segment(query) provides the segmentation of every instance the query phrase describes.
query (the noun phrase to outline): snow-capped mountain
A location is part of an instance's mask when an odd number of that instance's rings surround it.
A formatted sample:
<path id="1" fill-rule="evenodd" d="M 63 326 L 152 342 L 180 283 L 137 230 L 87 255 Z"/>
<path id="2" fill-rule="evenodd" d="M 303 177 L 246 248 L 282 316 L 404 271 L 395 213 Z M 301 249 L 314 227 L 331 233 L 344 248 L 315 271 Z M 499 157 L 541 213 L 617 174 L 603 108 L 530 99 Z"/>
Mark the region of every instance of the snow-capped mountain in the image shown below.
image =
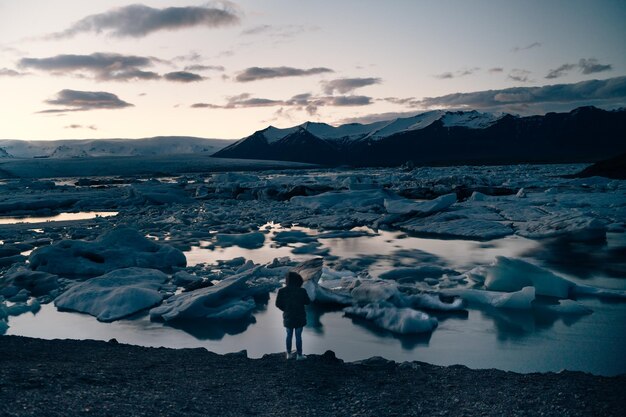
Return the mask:
<path id="1" fill-rule="evenodd" d="M 0 140 L 0 157 L 31 158 L 79 158 L 109 156 L 147 156 L 177 154 L 193 154 L 204 153 L 209 155 L 234 142 L 230 140 L 208 139 L 193 137 L 167 136 L 142 139 L 103 139 L 35 141 L 13 140 Z"/>
<path id="2" fill-rule="evenodd" d="M 562 162 L 582 162 L 599 160 L 626 151 L 626 110 L 606 111 L 591 107 L 582 107 L 567 113 L 549 113 L 544 116 L 521 117 L 502 113 L 483 113 L 475 111 L 450 112 L 441 110 L 430 111 L 410 117 L 365 124 L 356 123 L 334 126 L 324 123 L 307 122 L 297 126 L 281 129 L 272 126 L 256 132 L 217 152 L 214 157 L 285 160 L 333 165 L 345 164 L 357 166 L 395 165 L 410 161 L 418 164 L 481 163 Z"/>

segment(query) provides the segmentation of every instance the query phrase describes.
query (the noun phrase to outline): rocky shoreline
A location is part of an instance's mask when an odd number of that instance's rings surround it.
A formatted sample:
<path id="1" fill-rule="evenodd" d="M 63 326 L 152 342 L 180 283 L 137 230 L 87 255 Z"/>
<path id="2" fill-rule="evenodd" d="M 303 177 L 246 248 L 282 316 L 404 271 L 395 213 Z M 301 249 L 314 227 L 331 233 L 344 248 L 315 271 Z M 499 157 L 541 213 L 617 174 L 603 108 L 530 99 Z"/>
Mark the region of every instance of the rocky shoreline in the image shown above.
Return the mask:
<path id="1" fill-rule="evenodd" d="M 330 351 L 322 355 L 310 355 L 306 361 L 286 360 L 282 354 L 269 354 L 260 359 L 248 359 L 244 353 L 220 355 L 201 349 L 150 348 L 119 344 L 115 341 L 44 340 L 15 336 L 1 336 L 0 341 L 0 416 L 332 416 L 619 416 L 623 415 L 626 375 L 604 377 L 578 372 L 520 374 L 495 370 L 472 370 L 463 366 L 442 367 L 419 362 L 396 363 L 379 358 L 345 364 Z"/>

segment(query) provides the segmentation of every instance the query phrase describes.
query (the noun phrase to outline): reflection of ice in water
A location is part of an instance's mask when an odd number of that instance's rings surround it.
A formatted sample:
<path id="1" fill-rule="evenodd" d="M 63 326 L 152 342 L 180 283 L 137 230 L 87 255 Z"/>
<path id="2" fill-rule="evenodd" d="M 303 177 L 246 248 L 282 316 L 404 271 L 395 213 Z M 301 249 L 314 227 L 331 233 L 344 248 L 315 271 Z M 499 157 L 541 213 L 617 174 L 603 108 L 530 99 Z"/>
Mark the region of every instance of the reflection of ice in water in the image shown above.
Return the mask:
<path id="1" fill-rule="evenodd" d="M 373 329 L 366 324 L 346 318 L 340 310 L 309 309 L 308 319 L 309 323 L 303 334 L 305 353 L 320 354 L 329 349 L 345 360 L 352 361 L 374 356 L 381 356 L 398 361 L 423 361 L 440 365 L 463 364 L 472 368 L 495 368 L 520 372 L 578 370 L 607 375 L 626 372 L 626 364 L 623 360 L 623 351 L 626 347 L 626 339 L 620 336 L 620 324 L 626 320 L 626 313 L 622 305 L 606 303 L 592 299 L 585 302 L 594 310 L 594 314 L 578 317 L 576 323 L 571 323 L 561 317 L 539 316 L 535 313 L 469 310 L 469 316 L 455 315 L 440 315 L 438 329 L 431 334 L 412 336 L 395 336 L 388 332 Z M 62 338 L 108 340 L 115 337 L 119 342 L 145 346 L 181 348 L 203 347 L 218 354 L 246 349 L 250 357 L 260 357 L 266 353 L 281 352 L 284 348 L 284 332 L 280 311 L 274 307 L 274 294 L 270 294 L 269 304 L 254 314 L 255 321 L 239 333 L 212 329 L 210 322 L 198 323 L 199 328 L 181 329 L 150 321 L 145 315 L 138 318 L 107 323 L 98 322 L 95 318 L 85 314 L 58 312 L 52 304 L 44 305 L 36 317 L 29 313 L 10 318 L 10 327 L 6 333 L 47 339 Z"/>
<path id="2" fill-rule="evenodd" d="M 118 215 L 118 212 L 110 211 L 100 211 L 98 212 L 90 212 L 62 213 L 54 216 L 36 217 L 0 217 L 0 224 L 36 223 L 52 222 L 59 221 L 71 221 L 92 219 L 98 217 L 106 217 Z"/>
<path id="3" fill-rule="evenodd" d="M 321 247 L 330 249 L 329 255 L 341 258 L 355 258 L 375 256 L 393 257 L 394 253 L 403 250 L 417 249 L 434 255 L 447 262 L 449 267 L 462 271 L 493 262 L 496 256 L 516 257 L 537 246 L 537 242 L 517 236 L 511 236 L 486 243 L 466 240 L 449 240 L 409 237 L 400 232 L 380 231 L 376 232 L 366 228 L 358 228 L 352 230 L 363 230 L 373 234 L 372 236 L 320 239 Z M 241 256 L 262 264 L 270 262 L 275 258 L 289 256 L 295 260 L 302 260 L 310 258 L 316 255 L 293 255 L 292 250 L 300 244 L 279 246 L 272 240 L 277 232 L 295 230 L 306 232 L 310 236 L 317 236 L 320 232 L 312 229 L 301 227 L 284 228 L 273 224 L 266 224 L 259 229 L 268 231 L 264 246 L 258 249 L 247 249 L 235 246 L 209 249 L 202 246 L 207 246 L 209 242 L 199 242 L 199 247 L 192 247 L 190 251 L 185 252 L 189 267 L 202 263 L 213 263 L 218 260 L 229 259 Z M 380 262 L 372 268 L 380 273 L 391 266 L 386 262 Z"/>

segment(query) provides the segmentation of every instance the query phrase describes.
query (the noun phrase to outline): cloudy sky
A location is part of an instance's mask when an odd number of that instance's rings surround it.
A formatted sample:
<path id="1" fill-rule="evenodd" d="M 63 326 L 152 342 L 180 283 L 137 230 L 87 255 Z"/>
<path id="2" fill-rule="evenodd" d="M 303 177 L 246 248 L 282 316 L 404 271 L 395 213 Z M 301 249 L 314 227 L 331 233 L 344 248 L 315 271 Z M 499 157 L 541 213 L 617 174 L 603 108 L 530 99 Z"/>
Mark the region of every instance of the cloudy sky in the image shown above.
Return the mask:
<path id="1" fill-rule="evenodd" d="M 569 110 L 584 104 L 614 109 L 626 105 L 626 2 L 621 0 L 428 1 L 336 0 L 238 0 L 226 2 L 147 0 L 140 3 L 117 0 L 0 0 L 0 139 L 34 139 L 140 137 L 163 135 L 184 135 L 217 138 L 240 138 L 271 124 L 281 128 L 311 120 L 331 123 L 366 122 L 413 114 L 436 108 L 506 111 L 524 115 Z"/>

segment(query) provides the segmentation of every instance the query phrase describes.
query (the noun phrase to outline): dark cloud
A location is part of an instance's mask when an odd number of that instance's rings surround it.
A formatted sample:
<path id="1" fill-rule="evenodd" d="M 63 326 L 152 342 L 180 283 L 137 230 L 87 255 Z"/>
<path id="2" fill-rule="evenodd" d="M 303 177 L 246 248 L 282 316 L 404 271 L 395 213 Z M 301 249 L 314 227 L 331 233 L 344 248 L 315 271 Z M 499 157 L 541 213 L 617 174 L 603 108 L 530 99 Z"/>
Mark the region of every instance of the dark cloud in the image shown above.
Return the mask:
<path id="1" fill-rule="evenodd" d="M 309 93 L 298 94 L 286 100 L 278 100 L 253 97 L 249 93 L 244 93 L 239 95 L 228 97 L 225 105 L 218 105 L 206 103 L 196 103 L 191 105 L 192 108 L 231 109 L 243 108 L 283 106 L 295 110 L 303 110 L 310 114 L 315 114 L 319 107 L 328 106 L 363 106 L 372 104 L 372 98 L 365 96 L 315 96 Z"/>
<path id="2" fill-rule="evenodd" d="M 214 109 L 219 108 L 223 108 L 222 106 L 206 103 L 195 103 L 190 106 L 192 108 L 210 108 Z"/>
<path id="3" fill-rule="evenodd" d="M 412 102 L 413 106 L 425 109 L 430 108 L 459 108 L 482 109 L 509 109 L 513 106 L 535 106 L 534 109 L 548 109 L 550 104 L 577 105 L 593 105 L 608 106 L 626 101 L 626 77 L 617 77 L 605 80 L 592 80 L 571 84 L 560 84 L 537 87 L 517 87 L 499 90 L 492 90 L 467 93 L 458 93 L 435 97 L 429 97 Z"/>
<path id="4" fill-rule="evenodd" d="M 560 77 L 565 75 L 572 70 L 577 69 L 581 72 L 586 75 L 601 72 L 612 70 L 612 64 L 600 64 L 597 59 L 590 58 L 588 59 L 580 59 L 577 64 L 566 63 L 555 69 L 549 71 L 549 73 L 544 77 L 547 79 L 552 79 Z"/>
<path id="5" fill-rule="evenodd" d="M 474 74 L 476 72 L 481 69 L 479 67 L 475 67 L 473 68 L 465 69 L 453 72 L 446 72 L 439 74 L 434 75 L 435 78 L 442 79 L 449 79 L 461 77 Z"/>
<path id="6" fill-rule="evenodd" d="M 243 35 L 255 35 L 263 33 L 266 33 L 271 31 L 273 27 L 271 25 L 265 24 L 261 24 L 263 25 L 258 25 L 248 29 L 243 30 L 241 33 Z"/>
<path id="7" fill-rule="evenodd" d="M 446 72 L 444 73 L 438 74 L 434 76 L 435 78 L 442 79 L 450 79 L 454 78 L 454 74 L 450 72 Z"/>
<path id="8" fill-rule="evenodd" d="M 420 100 L 417 99 L 413 97 L 404 98 L 390 97 L 385 97 L 387 98 L 380 99 L 378 100 L 385 101 L 386 101 L 394 104 L 403 105 L 410 107 L 415 107 L 419 106 Z"/>
<path id="9" fill-rule="evenodd" d="M 325 105 L 342 106 L 359 106 L 368 105 L 372 103 L 371 97 L 363 96 L 338 96 L 329 98 Z"/>
<path id="10" fill-rule="evenodd" d="M 246 29 L 241 32 L 241 35 L 246 36 L 263 34 L 275 38 L 289 38 L 307 32 L 315 31 L 320 28 L 316 26 L 298 25 L 274 25 L 262 24 Z"/>
<path id="11" fill-rule="evenodd" d="M 494 67 L 489 69 L 488 72 L 493 74 L 494 73 L 501 73 L 505 70 L 501 67 Z"/>
<path id="12" fill-rule="evenodd" d="M 77 124 L 73 124 L 66 126 L 63 128 L 70 129 L 83 129 L 98 130 L 96 126 L 94 125 L 85 126 Z"/>
<path id="13" fill-rule="evenodd" d="M 201 75 L 186 71 L 177 71 L 168 73 L 163 76 L 153 71 L 146 70 L 156 64 L 170 63 L 154 57 L 127 55 L 112 53 L 95 53 L 88 55 L 60 55 L 44 58 L 24 58 L 19 61 L 19 68 L 28 68 L 50 72 L 55 75 L 71 75 L 82 78 L 92 78 L 98 81 L 118 81 L 151 80 L 163 79 L 176 82 L 187 82 L 200 81 L 204 79 Z M 193 65 L 185 68 L 223 69 L 223 67 L 211 66 L 213 67 Z"/>
<path id="14" fill-rule="evenodd" d="M 305 69 L 294 68 L 292 67 L 280 66 L 282 67 L 251 67 L 244 70 L 235 77 L 236 81 L 241 82 L 246 82 L 266 79 L 283 77 L 304 76 L 333 72 L 333 70 L 325 67 L 320 67 Z"/>
<path id="15" fill-rule="evenodd" d="M 153 58 L 140 56 L 124 55 L 113 53 L 95 53 L 88 55 L 61 55 L 45 58 L 24 58 L 19 61 L 20 68 L 28 68 L 46 71 L 56 74 L 64 74 L 69 73 L 80 76 L 84 76 L 84 73 L 88 73 L 95 79 L 101 81 L 112 81 L 151 80 L 160 78 L 159 74 L 151 71 L 145 71 L 143 68 L 149 67 L 160 60 Z"/>
<path id="16" fill-rule="evenodd" d="M 383 81 L 379 78 L 373 78 L 344 78 L 327 81 L 322 81 L 323 91 L 327 94 L 332 94 L 336 91 L 342 94 L 348 93 L 358 88 L 370 85 L 379 84 Z"/>
<path id="17" fill-rule="evenodd" d="M 568 72 L 575 68 L 577 66 L 574 64 L 563 64 L 557 68 L 549 71 L 549 73 L 544 77 L 547 79 L 552 79 L 560 77 L 564 75 Z"/>
<path id="18" fill-rule="evenodd" d="M 114 94 L 106 92 L 79 91 L 73 90 L 65 89 L 58 92 L 55 98 L 47 100 L 44 103 L 55 106 L 66 106 L 62 109 L 50 109 L 41 111 L 38 113 L 60 113 L 76 111 L 82 111 L 102 109 L 119 109 L 133 106 L 133 104 L 128 103 L 120 99 Z"/>
<path id="19" fill-rule="evenodd" d="M 0 77 L 6 76 L 9 77 L 17 77 L 25 75 L 27 75 L 26 73 L 22 73 L 12 69 L 6 68 L 0 68 Z"/>
<path id="20" fill-rule="evenodd" d="M 116 37 L 143 37 L 154 32 L 162 30 L 175 30 L 193 27 L 207 27 L 214 28 L 240 23 L 236 12 L 228 3 L 224 3 L 224 7 L 220 8 L 206 7 L 170 7 L 162 9 L 156 9 L 144 5 L 136 4 L 113 9 L 106 12 L 88 16 L 75 23 L 69 28 L 61 32 L 48 35 L 53 39 L 61 39 L 71 37 L 82 32 L 91 32 L 99 34 L 103 32 Z"/>
<path id="21" fill-rule="evenodd" d="M 187 71 L 207 71 L 211 70 L 216 71 L 223 71 L 226 69 L 222 66 L 208 65 L 202 65 L 196 64 L 198 65 L 190 65 L 185 67 L 184 70 Z"/>
<path id="22" fill-rule="evenodd" d="M 164 75 L 164 78 L 169 81 L 188 83 L 191 82 L 195 82 L 204 80 L 205 78 L 197 74 L 185 71 L 178 71 L 174 72 L 171 72 Z"/>
<path id="23" fill-rule="evenodd" d="M 607 65 L 599 64 L 597 59 L 590 58 L 592 59 L 580 59 L 578 65 L 581 70 L 583 74 L 589 74 L 607 71 L 612 69 L 612 65 L 608 64 Z"/>
<path id="24" fill-rule="evenodd" d="M 528 82 L 529 80 L 529 76 L 531 73 L 530 71 L 521 69 L 512 69 L 508 75 L 508 78 L 514 81 L 521 82 Z"/>
<path id="25" fill-rule="evenodd" d="M 534 48 L 539 47 L 543 44 L 539 42 L 535 42 L 523 47 L 517 47 L 517 46 L 512 49 L 513 52 L 517 52 Z"/>

